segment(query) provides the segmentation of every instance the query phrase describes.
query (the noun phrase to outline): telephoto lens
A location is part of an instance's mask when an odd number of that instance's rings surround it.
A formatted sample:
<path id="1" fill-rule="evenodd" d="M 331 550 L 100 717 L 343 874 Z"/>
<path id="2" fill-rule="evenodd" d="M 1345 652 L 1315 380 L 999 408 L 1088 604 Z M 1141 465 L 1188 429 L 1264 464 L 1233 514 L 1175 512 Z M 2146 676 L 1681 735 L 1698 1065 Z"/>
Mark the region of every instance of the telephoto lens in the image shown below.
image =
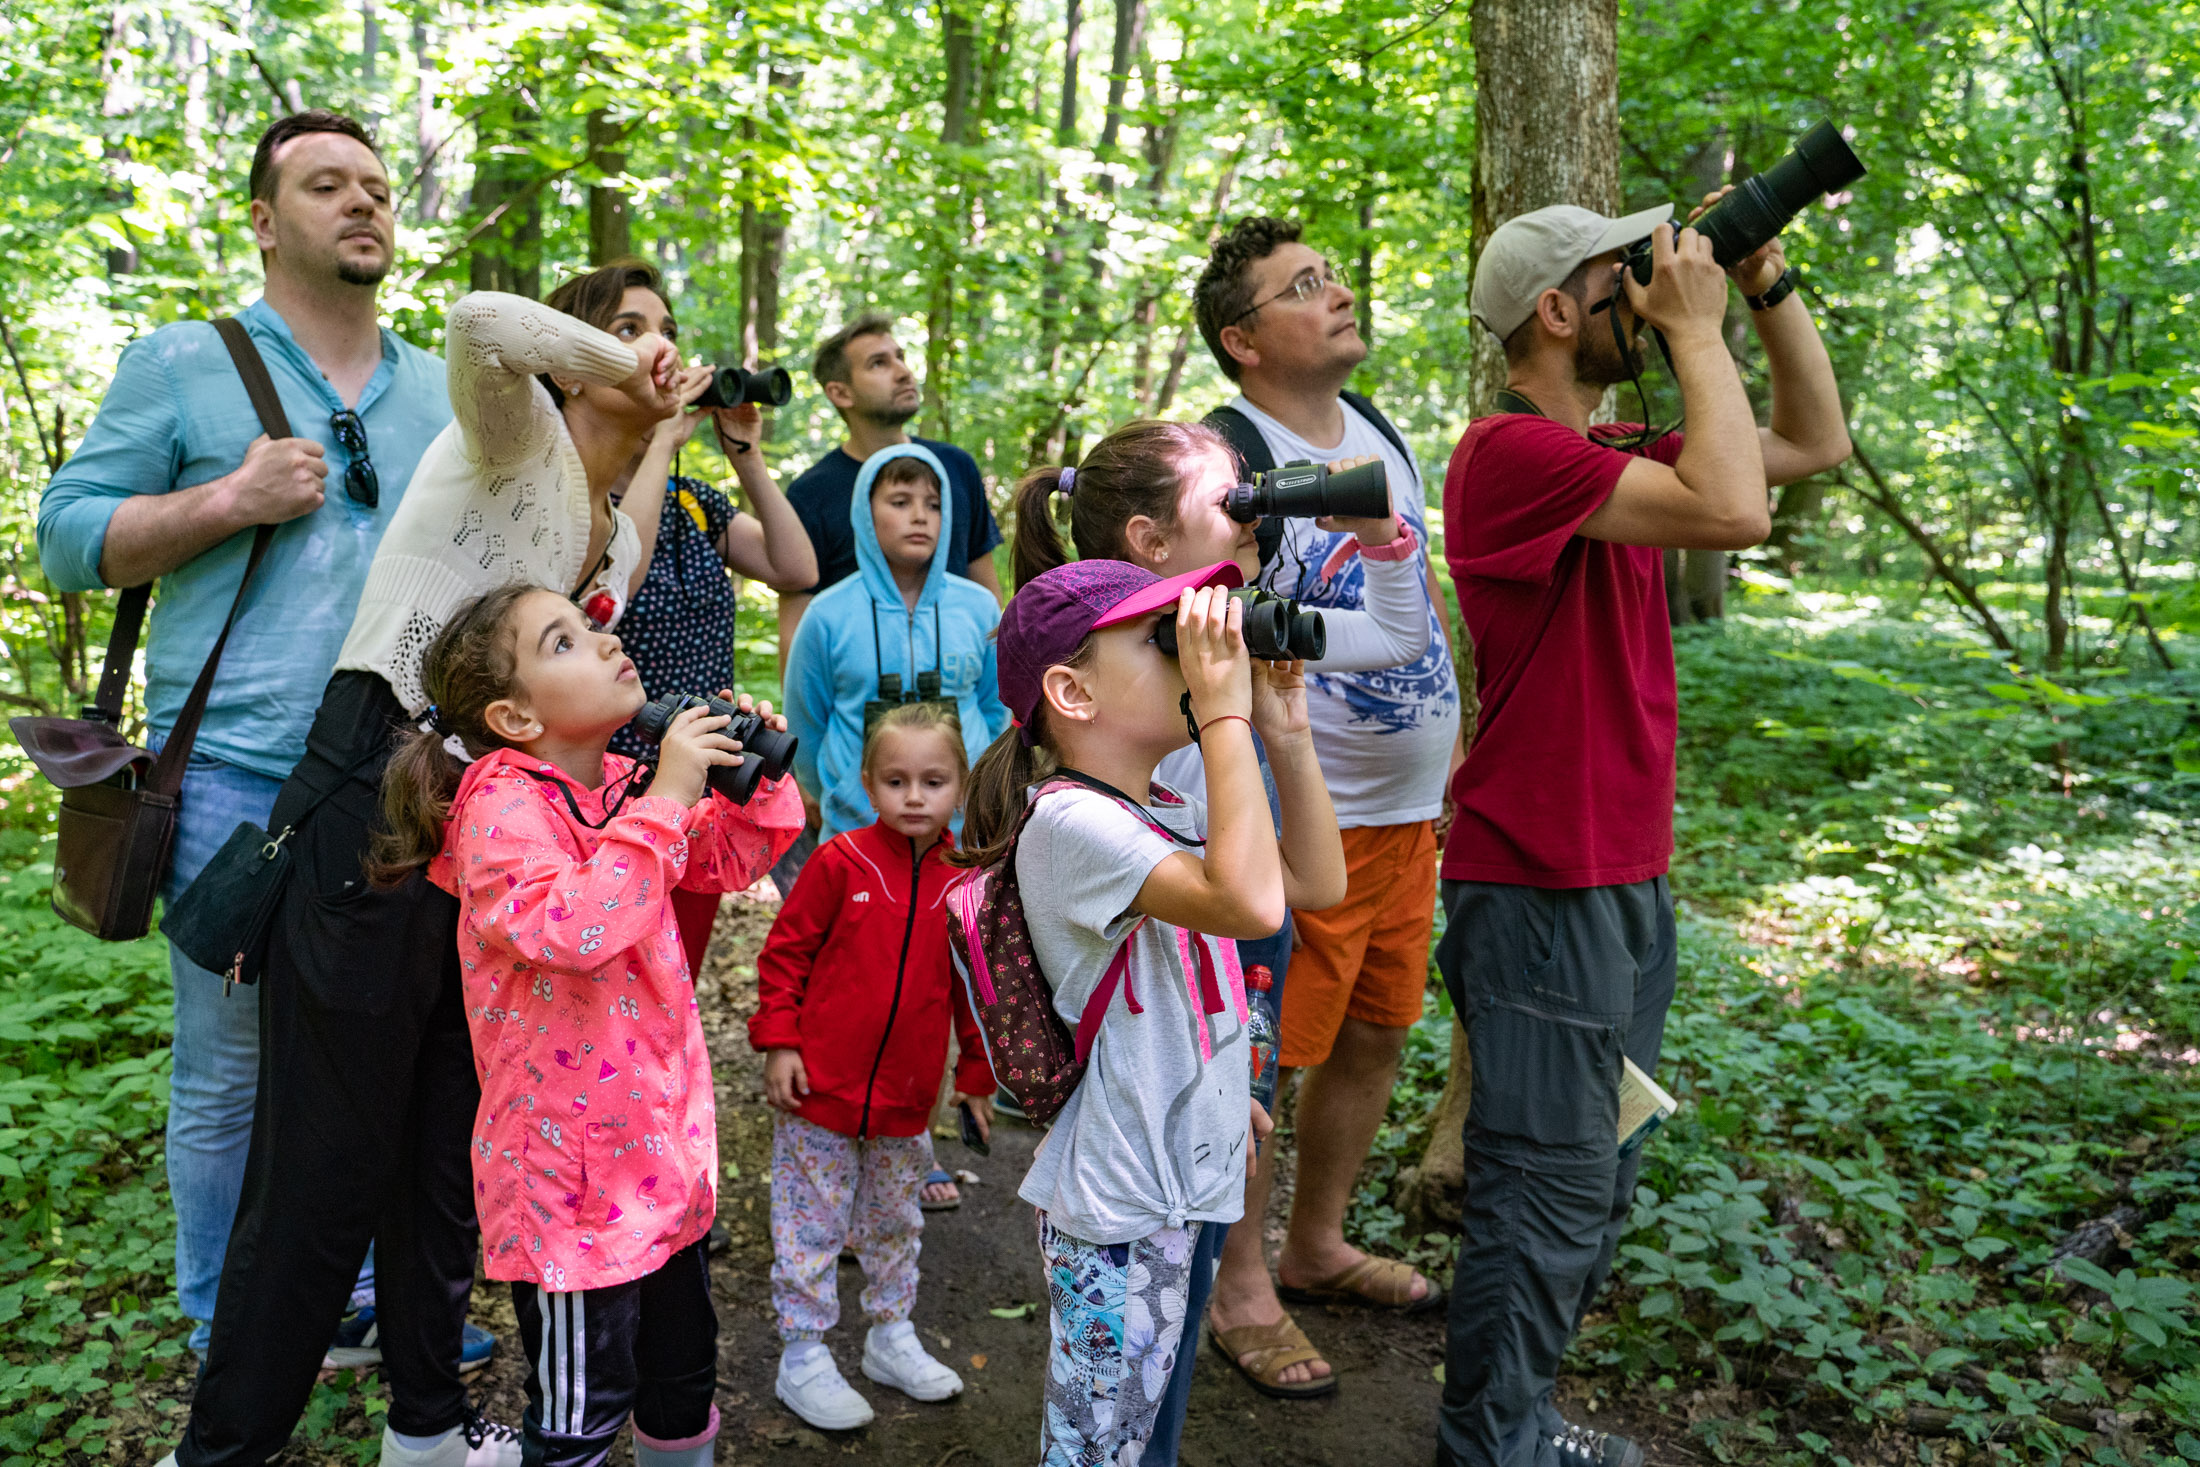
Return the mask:
<path id="1" fill-rule="evenodd" d="M 1320 612 L 1301 610 L 1297 602 L 1257 588 L 1246 587 L 1232 590 L 1230 596 L 1243 603 L 1242 632 L 1250 655 L 1265 661 L 1320 660 L 1326 652 L 1326 628 Z M 1176 616 L 1172 613 L 1163 616 L 1156 629 L 1156 645 L 1168 657 L 1178 656 Z"/>
<path id="2" fill-rule="evenodd" d="M 1792 151 L 1768 169 L 1744 181 L 1690 226 L 1711 240 L 1714 259 L 1722 267 L 1732 267 L 1782 232 L 1800 210 L 1821 196 L 1843 190 L 1866 175 L 1867 170 L 1831 122 L 1823 120 L 1803 136 Z M 1639 283 L 1648 284 L 1652 271 L 1652 255 L 1647 241 L 1628 250 L 1627 261 Z"/>
<path id="3" fill-rule="evenodd" d="M 691 707 L 707 707 L 713 714 L 730 717 L 730 721 L 720 732 L 743 745 L 740 764 L 711 767 L 706 780 L 710 788 L 738 804 L 746 804 L 764 779 L 782 779 L 788 772 L 798 744 L 796 736 L 771 728 L 758 713 L 742 711 L 734 704 L 715 697 L 688 693 L 668 693 L 648 703 L 636 716 L 636 728 L 643 738 L 652 743 L 660 742 L 667 727 L 678 714 Z"/>
<path id="4" fill-rule="evenodd" d="M 1391 513 L 1384 463 L 1378 459 L 1347 470 L 1332 472 L 1324 465 L 1303 460 L 1287 463 L 1256 475 L 1253 483 L 1233 486 L 1225 502 L 1226 512 L 1239 523 L 1250 523 L 1269 516 L 1310 518 L 1337 515 L 1379 519 Z"/>
<path id="5" fill-rule="evenodd" d="M 748 370 L 735 366 L 717 366 L 711 383 L 693 405 L 700 408 L 723 408 L 748 403 L 778 407 L 789 403 L 793 395 L 791 375 L 783 368 L 774 366 Z"/>

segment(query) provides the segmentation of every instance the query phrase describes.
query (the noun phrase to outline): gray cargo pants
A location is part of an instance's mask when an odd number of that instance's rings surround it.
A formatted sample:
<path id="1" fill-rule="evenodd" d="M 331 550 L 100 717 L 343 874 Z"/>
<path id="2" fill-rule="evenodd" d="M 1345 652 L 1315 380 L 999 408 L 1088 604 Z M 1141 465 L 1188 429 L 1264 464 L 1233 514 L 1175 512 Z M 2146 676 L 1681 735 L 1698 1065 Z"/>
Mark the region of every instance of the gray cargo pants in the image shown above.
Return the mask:
<path id="1" fill-rule="evenodd" d="M 1558 1461 L 1546 1438 L 1563 1425 L 1550 1400 L 1559 1363 L 1608 1272 L 1632 1202 L 1639 1155 L 1617 1155 L 1617 1098 L 1624 1055 L 1654 1073 L 1676 978 L 1675 926 L 1667 880 L 1662 877 L 1629 885 L 1552 890 L 1509 884 L 1445 881 L 1440 889 L 1448 923 L 1436 955 L 1451 998 L 1467 1030 L 1473 1067 L 1470 1112 L 1464 1128 L 1466 1181 L 1462 1239 L 1451 1293 L 1437 1461 L 1449 1467 L 1542 1467 Z"/>

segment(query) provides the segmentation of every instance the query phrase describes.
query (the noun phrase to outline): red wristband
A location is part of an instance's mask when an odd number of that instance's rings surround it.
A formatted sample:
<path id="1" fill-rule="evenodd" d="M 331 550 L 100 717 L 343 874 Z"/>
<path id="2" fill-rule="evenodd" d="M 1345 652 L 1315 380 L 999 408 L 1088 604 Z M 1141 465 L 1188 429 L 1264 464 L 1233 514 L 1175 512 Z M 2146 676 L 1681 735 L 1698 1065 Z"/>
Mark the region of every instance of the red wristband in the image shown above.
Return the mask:
<path id="1" fill-rule="evenodd" d="M 1198 726 L 1198 731 L 1202 736 L 1208 727 L 1217 722 L 1226 721 L 1234 719 L 1246 723 L 1249 731 L 1252 726 L 1249 718 L 1243 715 L 1229 714 L 1215 716 Z"/>

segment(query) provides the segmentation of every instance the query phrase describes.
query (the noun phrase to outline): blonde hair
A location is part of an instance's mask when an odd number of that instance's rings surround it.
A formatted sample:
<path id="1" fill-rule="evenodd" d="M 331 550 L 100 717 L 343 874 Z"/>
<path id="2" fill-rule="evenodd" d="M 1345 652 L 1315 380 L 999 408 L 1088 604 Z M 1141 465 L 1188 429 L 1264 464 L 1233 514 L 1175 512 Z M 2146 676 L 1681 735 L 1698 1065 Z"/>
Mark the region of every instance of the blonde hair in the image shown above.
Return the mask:
<path id="1" fill-rule="evenodd" d="M 874 721 L 864 735 L 859 768 L 866 777 L 871 773 L 876 752 L 884 735 L 889 731 L 938 732 L 946 736 L 959 783 L 967 784 L 970 773 L 959 716 L 953 709 L 936 702 L 917 702 L 893 706 Z"/>

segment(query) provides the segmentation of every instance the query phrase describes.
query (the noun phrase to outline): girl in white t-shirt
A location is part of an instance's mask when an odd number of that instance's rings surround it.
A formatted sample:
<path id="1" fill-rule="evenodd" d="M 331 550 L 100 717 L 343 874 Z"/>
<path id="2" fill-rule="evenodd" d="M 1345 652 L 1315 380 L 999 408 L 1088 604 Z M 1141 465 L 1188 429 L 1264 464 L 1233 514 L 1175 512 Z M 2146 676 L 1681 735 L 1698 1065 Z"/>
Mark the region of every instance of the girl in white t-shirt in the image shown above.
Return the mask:
<path id="1" fill-rule="evenodd" d="M 1044 795 L 1016 846 L 1017 873 L 1034 952 L 1064 1022 L 1075 1026 L 1102 985 L 1113 982 L 1082 1082 L 1056 1120 L 1018 1194 L 1035 1205 L 1054 1329 L 1041 1434 L 1044 1464 L 1135 1462 L 1147 1440 L 1182 1337 L 1189 1267 L 1201 1223 L 1236 1221 L 1257 1138 L 1270 1124 L 1250 1098 L 1245 999 L 1232 941 L 1274 932 L 1288 907 L 1322 909 L 1344 895 L 1343 852 L 1310 737 L 1300 666 L 1251 663 L 1242 639 L 1237 567 L 1226 562 L 1165 581 L 1125 561 L 1089 560 L 1053 569 L 1022 585 L 1002 616 L 997 644 L 1001 695 L 1015 723 L 978 762 L 966 811 L 967 864 L 996 857 L 1033 785 L 1048 778 L 1082 787 Z M 1206 752 L 1206 802 L 1152 781 L 1157 763 L 1196 735 Z M 1252 741 L 1257 727 L 1281 797 L 1281 836 L 1271 821 Z M 1161 652 L 1155 628 L 1174 614 L 1178 655 Z"/>

